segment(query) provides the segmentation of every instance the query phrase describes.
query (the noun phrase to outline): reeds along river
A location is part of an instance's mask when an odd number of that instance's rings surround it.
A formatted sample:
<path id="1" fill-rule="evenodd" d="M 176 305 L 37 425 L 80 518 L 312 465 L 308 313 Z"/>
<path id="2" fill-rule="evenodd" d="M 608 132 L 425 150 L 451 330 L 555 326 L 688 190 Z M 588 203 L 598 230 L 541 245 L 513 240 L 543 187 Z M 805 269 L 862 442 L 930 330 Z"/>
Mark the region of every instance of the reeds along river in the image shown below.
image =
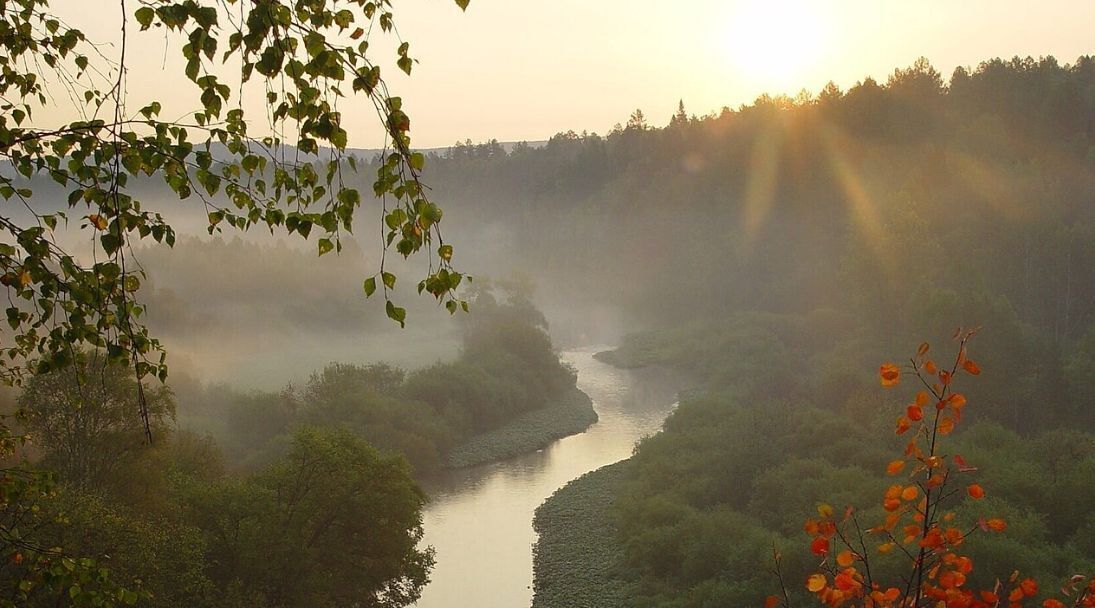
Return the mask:
<path id="1" fill-rule="evenodd" d="M 532 595 L 532 548 L 537 538 L 532 527 L 533 511 L 558 488 L 587 472 L 629 457 L 636 440 L 658 431 L 675 402 L 680 383 L 669 374 L 648 370 L 620 370 L 595 360 L 592 355 L 605 347 L 564 351 L 560 357 L 578 371 L 578 387 L 590 396 L 600 420 L 586 432 L 559 440 L 540 452 L 488 465 L 455 471 L 425 484 L 431 500 L 425 514 L 425 543 L 435 548 L 437 563 L 417 607 L 423 608 L 518 608 L 530 606 Z"/>

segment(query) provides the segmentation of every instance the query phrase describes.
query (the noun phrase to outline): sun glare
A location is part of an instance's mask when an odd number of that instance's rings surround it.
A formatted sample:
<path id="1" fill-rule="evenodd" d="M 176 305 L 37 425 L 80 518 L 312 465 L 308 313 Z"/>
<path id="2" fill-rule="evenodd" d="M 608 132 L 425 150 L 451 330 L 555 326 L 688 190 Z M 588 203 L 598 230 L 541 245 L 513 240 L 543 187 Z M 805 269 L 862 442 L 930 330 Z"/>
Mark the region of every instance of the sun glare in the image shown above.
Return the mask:
<path id="1" fill-rule="evenodd" d="M 727 16 L 729 22 L 723 33 L 722 47 L 737 76 L 747 79 L 750 84 L 773 93 L 794 93 L 805 84 L 827 50 L 830 42 L 830 28 L 827 17 L 814 3 L 803 0 L 744 0 L 731 7 Z"/>

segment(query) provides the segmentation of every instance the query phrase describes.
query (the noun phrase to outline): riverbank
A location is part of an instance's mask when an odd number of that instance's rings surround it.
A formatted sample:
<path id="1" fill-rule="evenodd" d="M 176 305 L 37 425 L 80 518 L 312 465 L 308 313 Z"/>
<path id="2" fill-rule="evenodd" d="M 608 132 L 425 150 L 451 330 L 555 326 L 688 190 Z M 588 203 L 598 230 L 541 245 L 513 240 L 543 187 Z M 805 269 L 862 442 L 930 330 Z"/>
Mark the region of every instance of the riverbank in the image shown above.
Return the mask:
<path id="1" fill-rule="evenodd" d="M 545 448 L 555 440 L 582 432 L 599 419 L 588 395 L 575 387 L 547 406 L 521 415 L 497 429 L 477 435 L 450 451 L 446 458 L 445 467 L 451 469 L 468 467 L 493 462 L 536 451 Z"/>
<path id="2" fill-rule="evenodd" d="M 588 473 L 560 488 L 536 510 L 533 525 L 539 537 L 534 549 L 534 589 L 533 608 L 624 608 L 627 604 L 626 583 L 612 576 L 613 570 L 622 559 L 622 549 L 618 542 L 612 510 L 621 485 L 628 475 L 629 460 L 625 460 Z"/>

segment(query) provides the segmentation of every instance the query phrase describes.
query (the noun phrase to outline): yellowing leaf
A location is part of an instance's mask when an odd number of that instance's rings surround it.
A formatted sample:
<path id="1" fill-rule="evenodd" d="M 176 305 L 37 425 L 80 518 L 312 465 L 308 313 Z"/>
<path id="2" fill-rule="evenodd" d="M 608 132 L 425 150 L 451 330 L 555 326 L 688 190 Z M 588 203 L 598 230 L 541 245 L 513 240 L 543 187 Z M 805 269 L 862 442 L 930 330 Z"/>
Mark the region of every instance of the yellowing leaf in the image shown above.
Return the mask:
<path id="1" fill-rule="evenodd" d="M 887 388 L 895 386 L 899 383 L 900 377 L 900 371 L 898 367 L 891 363 L 885 363 L 880 366 L 880 373 L 879 371 L 881 385 Z"/>
<path id="2" fill-rule="evenodd" d="M 820 517 L 825 518 L 831 518 L 835 512 L 833 507 L 830 505 L 825 503 L 817 504 L 817 511 Z"/>
<path id="3" fill-rule="evenodd" d="M 817 593 L 826 588 L 827 584 L 827 578 L 822 574 L 813 574 L 808 578 L 806 586 L 810 592 Z"/>
<path id="4" fill-rule="evenodd" d="M 95 226 L 99 230 L 105 230 L 108 226 L 107 220 L 98 214 L 92 214 L 86 217 L 91 224 Z"/>
<path id="5" fill-rule="evenodd" d="M 919 488 L 916 486 L 908 486 L 904 488 L 901 494 L 901 498 L 906 501 L 910 501 L 914 500 L 918 497 L 919 493 Z"/>

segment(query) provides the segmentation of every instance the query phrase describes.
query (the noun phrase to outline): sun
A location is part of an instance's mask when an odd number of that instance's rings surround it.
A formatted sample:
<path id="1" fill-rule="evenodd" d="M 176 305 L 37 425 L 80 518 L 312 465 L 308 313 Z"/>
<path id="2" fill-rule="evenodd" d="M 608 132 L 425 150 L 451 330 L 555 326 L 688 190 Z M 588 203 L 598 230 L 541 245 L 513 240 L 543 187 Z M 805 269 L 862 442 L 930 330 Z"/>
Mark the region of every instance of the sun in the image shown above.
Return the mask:
<path id="1" fill-rule="evenodd" d="M 818 3 L 807 0 L 741 0 L 727 12 L 728 26 L 723 29 L 721 46 L 736 75 L 749 80 L 751 85 L 773 93 L 793 93 L 807 85 L 824 56 L 830 49 L 831 28 L 827 14 L 818 8 Z"/>

